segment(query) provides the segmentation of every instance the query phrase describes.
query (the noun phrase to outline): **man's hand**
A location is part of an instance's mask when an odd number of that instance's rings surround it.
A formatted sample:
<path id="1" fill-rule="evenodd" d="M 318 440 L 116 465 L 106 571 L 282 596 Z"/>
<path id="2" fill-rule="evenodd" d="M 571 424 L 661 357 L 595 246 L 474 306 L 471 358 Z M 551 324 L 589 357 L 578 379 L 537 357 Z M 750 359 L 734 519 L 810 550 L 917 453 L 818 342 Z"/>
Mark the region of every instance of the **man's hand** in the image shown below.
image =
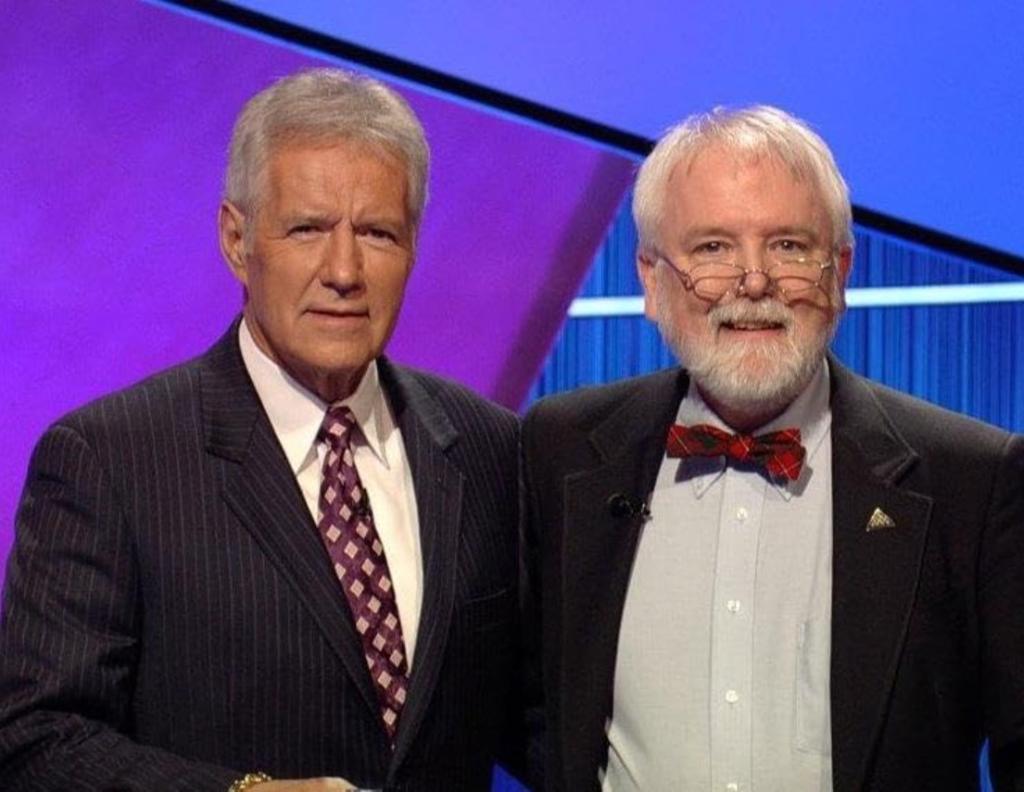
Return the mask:
<path id="1" fill-rule="evenodd" d="M 264 782 L 254 785 L 251 789 L 255 792 L 352 792 L 357 789 L 355 785 L 341 778 L 317 778 L 313 779 L 280 780 Z"/>

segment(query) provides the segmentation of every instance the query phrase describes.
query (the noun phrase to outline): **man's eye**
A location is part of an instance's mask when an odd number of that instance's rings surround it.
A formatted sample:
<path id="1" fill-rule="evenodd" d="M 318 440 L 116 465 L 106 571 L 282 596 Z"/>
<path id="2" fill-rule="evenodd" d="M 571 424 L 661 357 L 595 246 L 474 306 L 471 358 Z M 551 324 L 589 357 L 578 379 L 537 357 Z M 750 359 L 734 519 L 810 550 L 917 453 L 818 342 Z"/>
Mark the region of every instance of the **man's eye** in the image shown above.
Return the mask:
<path id="1" fill-rule="evenodd" d="M 366 236 L 375 241 L 392 243 L 397 241 L 397 235 L 393 232 L 385 228 L 379 227 L 367 227 L 362 231 Z"/>
<path id="2" fill-rule="evenodd" d="M 776 249 L 785 252 L 805 252 L 808 248 L 807 244 L 799 240 L 793 239 L 780 239 L 775 244 Z"/>
<path id="3" fill-rule="evenodd" d="M 694 253 L 698 255 L 718 255 L 723 253 L 727 250 L 725 246 L 721 241 L 713 240 L 701 243 L 694 248 Z"/>
<path id="4" fill-rule="evenodd" d="M 316 231 L 317 227 L 312 224 L 298 224 L 290 227 L 288 233 L 290 236 L 303 235 L 308 235 Z"/>

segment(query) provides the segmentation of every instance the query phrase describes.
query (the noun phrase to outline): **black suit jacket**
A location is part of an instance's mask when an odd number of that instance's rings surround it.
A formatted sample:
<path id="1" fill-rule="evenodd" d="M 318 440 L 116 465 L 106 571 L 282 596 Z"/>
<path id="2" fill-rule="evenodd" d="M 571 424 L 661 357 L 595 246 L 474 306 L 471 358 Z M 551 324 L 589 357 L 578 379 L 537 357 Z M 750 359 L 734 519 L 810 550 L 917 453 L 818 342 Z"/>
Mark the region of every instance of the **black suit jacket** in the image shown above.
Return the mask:
<path id="1" fill-rule="evenodd" d="M 835 791 L 978 790 L 978 756 L 984 737 L 990 738 L 996 790 L 1024 788 L 1024 439 L 873 384 L 832 361 L 833 530 L 834 534 L 831 679 L 833 775 Z M 642 528 L 643 515 L 607 505 L 615 492 L 642 502 L 653 489 L 670 424 L 687 387 L 686 372 L 673 370 L 541 401 L 523 422 L 523 449 L 527 484 L 526 551 L 530 567 L 533 620 L 541 624 L 542 676 L 547 726 L 543 752 L 547 788 L 575 792 L 597 788 L 598 770 L 607 760 L 606 720 L 611 713 L 618 634 L 631 565 Z M 867 532 L 867 522 L 877 506 L 891 516 L 896 526 Z"/>
<path id="2" fill-rule="evenodd" d="M 0 788 L 7 790 L 215 790 L 221 792 L 244 772 L 261 769 L 277 777 L 343 776 L 363 787 L 395 789 L 489 789 L 493 760 L 508 744 L 517 666 L 518 421 L 514 415 L 451 383 L 380 360 L 381 379 L 400 426 L 415 484 L 424 568 L 423 602 L 409 692 L 393 752 L 381 725 L 377 701 L 347 605 L 292 472 L 244 368 L 236 340 L 236 326 L 204 356 L 74 412 L 48 429 L 35 450 L 17 520 L 16 540 L 7 571 L 0 653 Z"/>

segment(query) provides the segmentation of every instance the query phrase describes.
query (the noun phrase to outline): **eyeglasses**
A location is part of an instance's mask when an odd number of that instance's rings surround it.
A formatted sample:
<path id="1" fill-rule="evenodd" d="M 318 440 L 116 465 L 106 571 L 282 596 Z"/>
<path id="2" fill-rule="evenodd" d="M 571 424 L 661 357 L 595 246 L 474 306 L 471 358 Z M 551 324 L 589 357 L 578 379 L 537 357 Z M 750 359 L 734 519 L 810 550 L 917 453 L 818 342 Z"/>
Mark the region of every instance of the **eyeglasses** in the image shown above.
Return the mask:
<path id="1" fill-rule="evenodd" d="M 660 257 L 677 276 L 685 289 L 690 290 L 699 298 L 715 303 L 727 294 L 735 292 L 738 297 L 743 295 L 747 276 L 755 272 L 761 273 L 768 281 L 767 291 L 788 300 L 821 288 L 826 270 L 834 269 L 835 265 L 831 260 L 823 262 L 806 256 L 786 255 L 769 251 L 767 268 L 747 268 L 730 261 L 704 262 L 697 260 L 688 272 L 679 269 L 671 260 L 664 256 Z"/>

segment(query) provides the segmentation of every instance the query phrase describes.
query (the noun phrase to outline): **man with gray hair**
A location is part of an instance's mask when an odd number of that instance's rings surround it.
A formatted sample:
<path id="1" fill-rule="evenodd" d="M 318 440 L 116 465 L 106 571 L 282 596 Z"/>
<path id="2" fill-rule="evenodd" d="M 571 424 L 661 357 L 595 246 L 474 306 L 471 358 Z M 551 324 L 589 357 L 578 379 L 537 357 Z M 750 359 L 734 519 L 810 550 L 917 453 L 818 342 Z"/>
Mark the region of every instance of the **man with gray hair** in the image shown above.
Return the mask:
<path id="1" fill-rule="evenodd" d="M 381 354 L 394 328 L 413 261 L 427 191 L 428 149 L 420 124 L 402 98 L 382 84 L 334 69 L 317 69 L 286 77 L 249 100 L 235 125 L 219 225 L 221 250 L 243 289 L 242 314 L 207 354 L 65 416 L 46 432 L 32 457 L 7 576 L 0 647 L 0 788 L 7 790 L 266 790 L 489 790 L 495 760 L 516 754 L 518 419 L 454 383 L 391 363 Z"/>
<path id="2" fill-rule="evenodd" d="M 684 367 L 551 398 L 536 404 L 523 423 L 527 554 L 542 663 L 539 676 L 547 720 L 543 750 L 546 787 L 554 790 L 887 791 L 979 789 L 979 752 L 986 738 L 996 790 L 1024 790 L 1024 439 L 923 403 L 855 376 L 826 352 L 844 303 L 853 245 L 848 191 L 827 146 L 806 124 L 772 107 L 694 115 L 664 135 L 639 171 L 633 205 L 640 238 L 637 262 L 648 317 L 656 322 Z"/>

